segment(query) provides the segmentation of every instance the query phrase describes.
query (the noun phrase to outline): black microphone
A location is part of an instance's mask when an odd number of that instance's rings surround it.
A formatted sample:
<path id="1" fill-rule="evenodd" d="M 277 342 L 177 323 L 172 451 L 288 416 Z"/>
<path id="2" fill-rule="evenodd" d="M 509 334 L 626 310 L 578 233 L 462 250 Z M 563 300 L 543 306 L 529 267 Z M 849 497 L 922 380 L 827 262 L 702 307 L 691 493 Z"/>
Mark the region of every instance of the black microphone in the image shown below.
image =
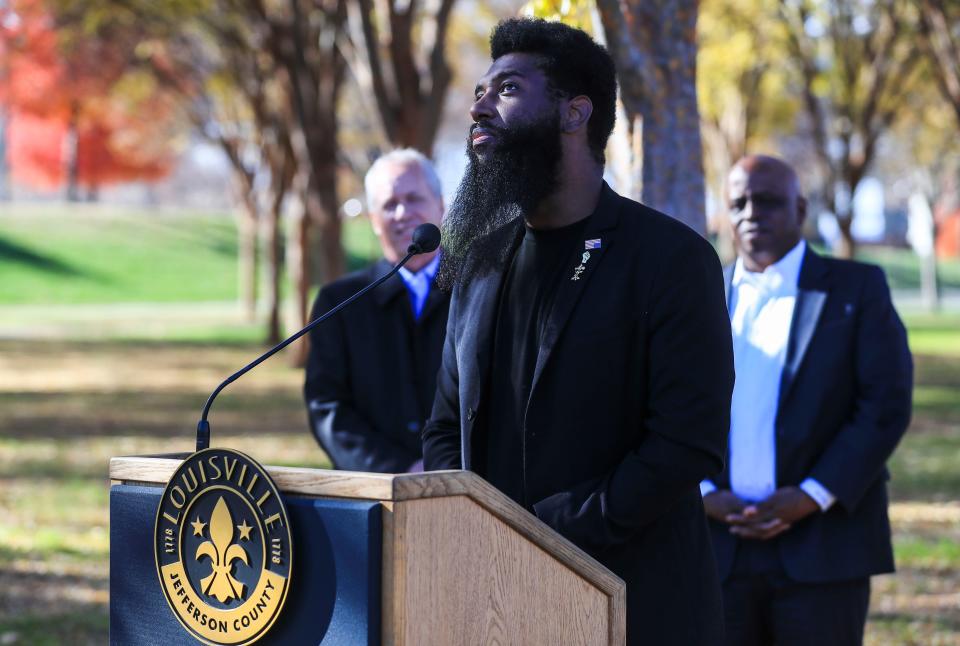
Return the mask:
<path id="1" fill-rule="evenodd" d="M 197 451 L 208 448 L 210 440 L 210 425 L 207 419 L 210 408 L 217 395 L 228 385 L 276 353 L 355 301 L 387 280 L 399 271 L 413 256 L 434 251 L 440 245 L 441 235 L 438 227 L 429 223 L 423 223 L 416 228 L 412 236 L 412 243 L 408 246 L 407 255 L 386 274 L 339 304 L 241 369 L 222 382 L 211 394 L 207 400 L 197 427 Z"/>
<path id="2" fill-rule="evenodd" d="M 441 240 L 441 233 L 438 227 L 432 224 L 427 223 L 419 226 L 415 229 L 412 238 L 412 244 L 407 248 L 408 253 L 417 254 L 428 253 L 433 251 L 439 247 Z"/>

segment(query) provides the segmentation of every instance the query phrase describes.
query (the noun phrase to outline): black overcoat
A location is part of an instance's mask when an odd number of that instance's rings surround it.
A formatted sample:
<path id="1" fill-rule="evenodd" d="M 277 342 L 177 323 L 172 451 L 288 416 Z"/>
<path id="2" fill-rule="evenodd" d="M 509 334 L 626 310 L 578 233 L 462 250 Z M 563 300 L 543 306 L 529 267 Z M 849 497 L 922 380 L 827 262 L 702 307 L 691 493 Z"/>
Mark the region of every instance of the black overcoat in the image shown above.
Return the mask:
<path id="1" fill-rule="evenodd" d="M 376 289 L 311 331 L 304 392 L 311 429 L 336 468 L 357 471 L 380 472 L 405 472 L 422 456 L 421 431 L 430 411 L 436 389 L 436 375 L 440 363 L 450 296 L 433 285 L 419 319 L 415 321 L 408 292 L 400 277 L 395 275 Z M 320 291 L 313 307 L 313 319 L 327 311 L 370 283 L 386 274 L 392 266 L 382 259 L 374 265 L 329 284 Z"/>
<path id="2" fill-rule="evenodd" d="M 524 474 L 532 513 L 627 581 L 627 642 L 640 644 L 714 644 L 723 641 L 719 585 L 698 483 L 721 470 L 728 431 L 733 369 L 730 329 L 726 311 L 721 266 L 712 247 L 684 224 L 620 196 L 605 185 L 597 208 L 585 227 L 584 240 L 600 240 L 574 281 L 584 248 L 577 249 L 569 259 L 569 278 L 563 276 L 544 334 L 522 429 Z M 424 434 L 424 464 L 431 469 L 471 469 L 471 453 L 483 430 L 489 380 L 498 378 L 498 370 L 491 370 L 492 339 L 503 272 L 489 271 L 454 289 L 436 401 Z M 498 230 L 477 247 L 480 251 L 518 245 L 524 225 L 518 222 Z"/>

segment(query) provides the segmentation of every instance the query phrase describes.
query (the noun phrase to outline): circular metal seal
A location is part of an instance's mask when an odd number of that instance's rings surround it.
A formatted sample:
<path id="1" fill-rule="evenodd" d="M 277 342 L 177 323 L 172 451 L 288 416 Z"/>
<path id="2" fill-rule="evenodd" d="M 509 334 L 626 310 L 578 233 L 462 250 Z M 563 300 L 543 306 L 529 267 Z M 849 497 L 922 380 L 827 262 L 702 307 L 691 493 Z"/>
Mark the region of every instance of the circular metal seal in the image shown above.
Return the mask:
<path id="1" fill-rule="evenodd" d="M 207 644 L 230 645 L 254 643 L 267 633 L 281 612 L 289 587 L 293 554 L 288 514 L 278 490 L 264 469 L 247 455 L 229 449 L 211 448 L 194 453 L 178 467 L 164 490 L 157 513 L 154 536 L 155 559 L 161 586 L 168 603 L 179 621 L 194 637 Z"/>

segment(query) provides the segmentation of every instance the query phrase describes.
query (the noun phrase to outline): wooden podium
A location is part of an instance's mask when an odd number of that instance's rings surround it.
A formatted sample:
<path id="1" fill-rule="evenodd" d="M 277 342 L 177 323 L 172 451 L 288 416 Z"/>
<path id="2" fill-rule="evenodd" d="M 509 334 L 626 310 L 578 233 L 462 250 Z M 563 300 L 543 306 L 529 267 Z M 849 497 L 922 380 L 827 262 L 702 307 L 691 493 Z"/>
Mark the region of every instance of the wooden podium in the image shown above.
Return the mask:
<path id="1" fill-rule="evenodd" d="M 279 621 L 259 643 L 426 645 L 515 644 L 520 645 L 623 644 L 625 640 L 625 584 L 619 578 L 473 473 L 461 471 L 392 475 L 267 466 L 267 471 L 281 492 L 291 514 L 294 550 L 290 594 Z M 111 643 L 197 643 L 175 619 L 162 594 L 153 557 L 152 531 L 160 493 L 184 456 L 120 457 L 111 459 Z"/>

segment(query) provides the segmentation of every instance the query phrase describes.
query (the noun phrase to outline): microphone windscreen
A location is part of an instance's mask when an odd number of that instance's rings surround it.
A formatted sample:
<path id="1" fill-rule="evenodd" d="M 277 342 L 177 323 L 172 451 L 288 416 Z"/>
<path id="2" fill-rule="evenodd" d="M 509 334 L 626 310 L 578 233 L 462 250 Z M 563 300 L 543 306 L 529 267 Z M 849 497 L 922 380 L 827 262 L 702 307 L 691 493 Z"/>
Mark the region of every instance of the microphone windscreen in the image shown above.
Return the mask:
<path id="1" fill-rule="evenodd" d="M 429 223 L 425 223 L 418 226 L 414 231 L 412 237 L 412 243 L 407 251 L 410 253 L 415 253 L 419 254 L 432 252 L 439 247 L 441 240 L 441 234 L 440 230 L 436 225 Z"/>

